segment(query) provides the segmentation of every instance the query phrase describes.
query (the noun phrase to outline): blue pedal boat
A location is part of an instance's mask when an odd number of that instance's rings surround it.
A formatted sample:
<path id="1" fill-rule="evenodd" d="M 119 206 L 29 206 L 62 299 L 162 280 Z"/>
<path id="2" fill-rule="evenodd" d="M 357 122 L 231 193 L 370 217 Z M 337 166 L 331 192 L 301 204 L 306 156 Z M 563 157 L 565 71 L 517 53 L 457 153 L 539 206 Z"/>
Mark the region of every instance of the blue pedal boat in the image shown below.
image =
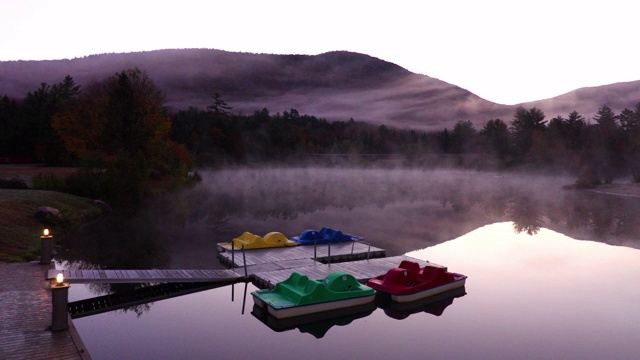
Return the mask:
<path id="1" fill-rule="evenodd" d="M 350 241 L 359 241 L 363 240 L 363 237 L 353 235 L 344 233 L 342 231 L 333 229 L 328 227 L 323 227 L 320 231 L 312 230 L 306 230 L 301 233 L 301 235 L 292 237 L 290 240 L 295 242 L 300 245 L 305 245 L 322 244 L 343 242 Z"/>

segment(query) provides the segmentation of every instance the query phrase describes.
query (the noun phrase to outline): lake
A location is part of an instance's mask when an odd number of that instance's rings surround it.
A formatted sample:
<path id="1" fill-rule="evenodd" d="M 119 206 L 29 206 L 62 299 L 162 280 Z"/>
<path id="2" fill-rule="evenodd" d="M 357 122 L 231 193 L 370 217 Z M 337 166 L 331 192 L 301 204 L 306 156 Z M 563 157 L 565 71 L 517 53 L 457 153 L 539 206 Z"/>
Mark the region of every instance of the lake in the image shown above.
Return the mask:
<path id="1" fill-rule="evenodd" d="M 347 318 L 315 324 L 291 324 L 274 330 L 253 314 L 252 284 L 238 284 L 199 292 L 126 309 L 77 319 L 73 321 L 94 359 L 135 358 L 161 359 L 308 358 L 365 358 L 378 359 L 402 357 L 456 359 L 527 358 L 548 359 L 636 359 L 640 338 L 640 208 L 638 198 L 613 196 L 562 188 L 573 182 L 573 178 L 455 170 L 282 168 L 278 169 L 234 169 L 202 172 L 203 182 L 192 188 L 156 199 L 142 208 L 119 212 L 87 226 L 64 243 L 58 258 L 61 267 L 94 268 L 170 268 L 177 269 L 224 268 L 217 260 L 216 243 L 229 240 L 247 231 L 262 235 L 277 230 L 291 238 L 305 230 L 327 226 L 364 237 L 372 245 L 386 249 L 388 256 L 405 254 L 447 266 L 451 270 L 468 276 L 464 295 L 413 309 L 374 308 Z M 123 286 L 72 284 L 70 302 L 120 290 Z"/>

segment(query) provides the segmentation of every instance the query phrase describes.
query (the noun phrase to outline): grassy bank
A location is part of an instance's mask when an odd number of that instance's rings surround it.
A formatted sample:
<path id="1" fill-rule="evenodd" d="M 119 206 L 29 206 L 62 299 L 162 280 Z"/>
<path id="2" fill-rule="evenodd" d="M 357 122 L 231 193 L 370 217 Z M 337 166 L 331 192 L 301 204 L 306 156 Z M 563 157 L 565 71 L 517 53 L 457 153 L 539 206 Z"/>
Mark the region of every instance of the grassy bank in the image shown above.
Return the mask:
<path id="1" fill-rule="evenodd" d="M 53 191 L 0 189 L 0 261 L 30 261 L 39 257 L 40 247 L 40 235 L 45 227 L 52 229 L 54 237 L 64 234 L 88 219 L 101 215 L 101 209 L 93 204 L 92 200 L 68 194 Z M 35 217 L 36 211 L 39 206 L 49 206 L 57 209 L 62 213 L 64 221 L 54 224 L 42 224 Z"/>

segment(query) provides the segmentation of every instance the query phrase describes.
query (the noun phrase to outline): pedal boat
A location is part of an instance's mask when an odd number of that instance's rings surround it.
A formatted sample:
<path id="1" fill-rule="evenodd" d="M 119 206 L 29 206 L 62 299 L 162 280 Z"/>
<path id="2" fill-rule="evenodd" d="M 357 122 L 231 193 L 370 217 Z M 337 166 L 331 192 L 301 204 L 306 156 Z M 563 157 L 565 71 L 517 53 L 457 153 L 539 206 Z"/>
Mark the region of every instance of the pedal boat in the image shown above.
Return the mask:
<path id="1" fill-rule="evenodd" d="M 287 280 L 277 283 L 272 290 L 259 290 L 251 293 L 256 306 L 267 308 L 269 314 L 277 319 L 283 319 L 330 311 L 372 303 L 375 298 L 375 290 L 358 282 L 353 275 L 345 272 L 334 272 L 328 275 L 322 280 L 312 280 L 306 275 L 294 271 Z"/>
<path id="2" fill-rule="evenodd" d="M 288 239 L 281 232 L 271 232 L 262 237 L 245 231 L 241 236 L 234 238 L 231 242 L 217 243 L 220 250 L 240 250 L 244 246 L 245 250 L 255 249 L 297 246 L 298 244 Z"/>
<path id="3" fill-rule="evenodd" d="M 333 243 L 351 241 L 359 241 L 363 240 L 363 237 L 353 235 L 344 233 L 339 230 L 335 230 L 327 227 L 323 227 L 320 231 L 312 230 L 306 230 L 301 233 L 301 235 L 292 237 L 291 240 L 301 245 L 326 244 L 330 242 Z"/>
<path id="4" fill-rule="evenodd" d="M 385 274 L 368 280 L 367 285 L 375 290 L 390 294 L 391 300 L 401 303 L 406 303 L 423 299 L 464 286 L 466 281 L 467 276 L 460 274 L 449 272 L 444 268 L 427 264 L 424 268 L 420 268 L 419 264 L 415 262 L 407 260 L 403 260 L 399 266 L 391 269 Z"/>

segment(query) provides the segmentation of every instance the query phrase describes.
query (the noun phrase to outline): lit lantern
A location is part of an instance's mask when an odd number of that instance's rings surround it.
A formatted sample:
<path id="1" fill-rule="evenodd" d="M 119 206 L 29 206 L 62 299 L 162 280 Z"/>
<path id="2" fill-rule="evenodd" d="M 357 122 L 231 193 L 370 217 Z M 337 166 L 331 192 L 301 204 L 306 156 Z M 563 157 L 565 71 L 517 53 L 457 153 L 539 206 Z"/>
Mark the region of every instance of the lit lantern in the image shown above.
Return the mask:
<path id="1" fill-rule="evenodd" d="M 43 231 L 43 235 L 45 236 L 49 236 L 49 229 L 44 229 Z"/>
<path id="2" fill-rule="evenodd" d="M 64 276 L 62 272 L 61 272 L 56 275 L 56 285 L 58 286 L 62 286 L 64 282 Z"/>

